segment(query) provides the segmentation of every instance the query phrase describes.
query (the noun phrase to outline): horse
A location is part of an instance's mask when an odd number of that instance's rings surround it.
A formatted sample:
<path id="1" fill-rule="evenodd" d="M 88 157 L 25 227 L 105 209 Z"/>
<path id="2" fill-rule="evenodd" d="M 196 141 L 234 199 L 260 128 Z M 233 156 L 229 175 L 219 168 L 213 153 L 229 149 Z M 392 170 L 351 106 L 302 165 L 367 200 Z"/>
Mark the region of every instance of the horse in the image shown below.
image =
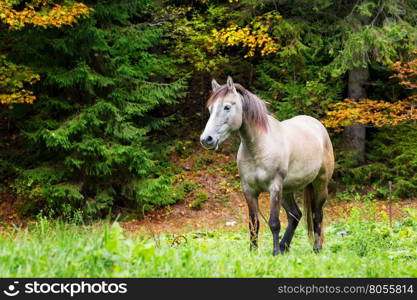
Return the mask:
<path id="1" fill-rule="evenodd" d="M 212 93 L 206 104 L 210 115 L 204 130 L 200 137 L 200 142 L 203 147 L 209 150 L 217 150 L 220 144 L 227 139 L 232 132 L 239 132 L 241 141 L 237 156 L 237 163 L 242 189 L 248 208 L 249 217 L 250 247 L 251 251 L 258 248 L 259 215 L 258 197 L 261 192 L 269 192 L 270 198 L 270 212 L 268 224 L 273 238 L 273 255 L 287 252 L 290 248 L 291 241 L 302 214 L 294 198 L 294 191 L 304 189 L 304 212 L 306 219 L 308 235 L 313 244 L 313 250 L 318 253 L 322 249 L 323 239 L 323 206 L 328 196 L 328 185 L 333 173 L 334 167 L 333 147 L 327 131 L 320 121 L 310 116 L 300 115 L 284 121 L 279 121 L 270 114 L 264 101 L 238 83 L 234 83 L 232 78 L 228 76 L 226 85 L 221 85 L 213 78 L 212 83 Z M 286 211 L 288 223 L 283 238 L 279 241 L 280 224 L 279 215 L 281 204 Z"/>

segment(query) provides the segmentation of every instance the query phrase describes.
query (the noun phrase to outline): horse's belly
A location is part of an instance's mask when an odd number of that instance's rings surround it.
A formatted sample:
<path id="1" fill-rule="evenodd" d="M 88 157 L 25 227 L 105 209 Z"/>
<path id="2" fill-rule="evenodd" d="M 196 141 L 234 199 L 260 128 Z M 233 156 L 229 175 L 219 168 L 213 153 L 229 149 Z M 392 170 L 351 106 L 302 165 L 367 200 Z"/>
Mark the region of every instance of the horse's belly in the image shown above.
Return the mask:
<path id="1" fill-rule="evenodd" d="M 283 184 L 284 192 L 285 190 L 289 191 L 292 191 L 300 189 L 304 187 L 313 181 L 317 176 L 319 172 L 319 168 L 313 168 L 307 172 L 305 171 L 307 170 L 295 170 L 287 173 L 287 175 L 284 179 Z"/>

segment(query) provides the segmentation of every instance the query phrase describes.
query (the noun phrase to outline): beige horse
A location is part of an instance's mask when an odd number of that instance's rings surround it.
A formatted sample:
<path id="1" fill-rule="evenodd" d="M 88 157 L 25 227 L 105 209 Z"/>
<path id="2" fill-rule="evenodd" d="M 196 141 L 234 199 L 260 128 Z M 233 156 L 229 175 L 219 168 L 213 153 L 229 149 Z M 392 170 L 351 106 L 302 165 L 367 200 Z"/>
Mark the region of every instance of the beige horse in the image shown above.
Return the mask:
<path id="1" fill-rule="evenodd" d="M 210 113 L 210 117 L 200 138 L 201 144 L 208 149 L 217 149 L 222 142 L 234 131 L 239 131 L 241 142 L 237 157 L 237 161 L 243 192 L 248 205 L 250 220 L 249 224 L 250 232 L 251 249 L 257 248 L 257 242 L 259 225 L 258 212 L 258 197 L 261 192 L 270 192 L 270 213 L 269 224 L 273 237 L 273 255 L 288 250 L 294 233 L 302 214 L 294 199 L 294 191 L 304 188 L 304 211 L 306 215 L 308 232 L 310 237 L 314 236 L 314 249 L 317 253 L 321 249 L 323 235 L 322 230 L 323 206 L 328 196 L 328 184 L 333 172 L 334 166 L 333 148 L 328 134 L 324 126 L 317 120 L 308 116 L 297 116 L 291 119 L 280 122 L 268 113 L 265 102 L 238 84 L 234 84 L 232 78 L 228 77 L 227 84 L 220 86 L 213 78 L 212 85 L 213 92 L 207 104 Z M 279 234 L 280 229 L 279 212 L 281 203 L 287 213 L 288 226 L 280 243 Z"/>

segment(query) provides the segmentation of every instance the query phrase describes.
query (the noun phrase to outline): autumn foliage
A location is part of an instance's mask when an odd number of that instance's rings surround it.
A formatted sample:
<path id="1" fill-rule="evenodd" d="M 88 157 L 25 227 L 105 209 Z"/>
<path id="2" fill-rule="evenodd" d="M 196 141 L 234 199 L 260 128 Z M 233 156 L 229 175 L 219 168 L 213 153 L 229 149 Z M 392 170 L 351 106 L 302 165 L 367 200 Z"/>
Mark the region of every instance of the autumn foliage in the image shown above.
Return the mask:
<path id="1" fill-rule="evenodd" d="M 279 44 L 270 36 L 268 32 L 273 23 L 281 20 L 282 18 L 277 12 L 271 12 L 257 17 L 254 21 L 243 27 L 234 24 L 220 30 L 214 29 L 212 31 L 212 38 L 208 41 L 211 43 L 210 50 L 214 52 L 222 46 L 226 46 L 230 47 L 235 46 L 241 46 L 248 49 L 247 53 L 243 56 L 246 58 L 255 56 L 256 51 L 259 51 L 261 56 L 263 56 L 277 52 L 279 49 Z"/>
<path id="2" fill-rule="evenodd" d="M 0 2 L 0 22 L 6 25 L 9 30 L 19 30 L 28 25 L 45 28 L 52 27 L 60 28 L 65 25 L 71 25 L 77 22 L 78 18 L 85 17 L 90 13 L 91 9 L 82 3 L 75 3 L 64 5 L 59 5 L 50 0 L 34 0 L 26 3 L 24 8 L 20 10 L 16 8 L 21 1 L 6 0 Z M 21 65 L 17 65 L 8 60 L 6 53 L 0 56 L 0 104 L 25 103 L 32 104 L 36 98 L 34 94 L 28 87 L 40 80 L 40 75 L 35 73 L 28 67 Z"/>
<path id="3" fill-rule="evenodd" d="M 392 70 L 396 71 L 396 74 L 392 76 L 392 78 L 396 78 L 400 80 L 399 84 L 408 89 L 417 89 L 417 58 L 416 58 L 407 63 L 398 62 L 394 63 L 391 67 Z M 416 93 L 412 95 L 411 94 L 410 98 L 417 99 L 417 93 Z M 417 55 L 417 50 L 413 51 L 413 55 Z"/>
<path id="4" fill-rule="evenodd" d="M 7 60 L 6 60 L 5 56 L 0 56 L 0 104 L 23 103 L 27 103 L 32 104 L 36 98 L 32 91 L 25 88 L 25 85 L 30 85 L 40 80 L 40 76 L 27 67 L 22 65 L 17 65 Z"/>
<path id="5" fill-rule="evenodd" d="M 46 28 L 49 27 L 60 27 L 66 25 L 71 25 L 75 23 L 78 18 L 87 16 L 91 10 L 91 9 L 82 3 L 74 3 L 70 5 L 65 5 L 65 6 L 53 3 L 55 1 L 41 0 L 35 0 L 27 3 L 24 9 L 20 10 L 15 9 L 13 6 L 17 1 L 0 1 L 0 21 L 8 25 L 9 29 L 14 30 L 20 29 L 29 24 Z"/>
<path id="6" fill-rule="evenodd" d="M 417 113 L 413 106 L 412 102 L 408 100 L 403 100 L 392 103 L 380 100 L 363 99 L 362 101 L 356 101 L 348 98 L 343 101 L 329 106 L 335 109 L 327 112 L 328 119 L 323 121 L 326 127 L 333 128 L 337 131 L 339 131 L 344 127 L 356 123 L 377 127 L 398 125 L 401 122 L 409 120 L 417 120 Z"/>
<path id="7" fill-rule="evenodd" d="M 377 127 L 397 125 L 405 121 L 413 120 L 417 120 L 417 111 L 415 107 L 417 99 L 417 59 L 414 59 L 407 63 L 399 62 L 394 63 L 390 68 L 396 72 L 391 78 L 395 78 L 400 80 L 399 84 L 407 89 L 411 90 L 410 96 L 405 99 L 393 102 L 378 100 L 364 99 L 360 101 L 356 101 L 352 99 L 346 99 L 342 102 L 330 105 L 332 109 L 326 113 L 328 118 L 323 121 L 326 127 L 333 128 L 337 131 L 341 131 L 343 127 L 356 123 Z M 417 50 L 412 53 L 417 54 Z"/>

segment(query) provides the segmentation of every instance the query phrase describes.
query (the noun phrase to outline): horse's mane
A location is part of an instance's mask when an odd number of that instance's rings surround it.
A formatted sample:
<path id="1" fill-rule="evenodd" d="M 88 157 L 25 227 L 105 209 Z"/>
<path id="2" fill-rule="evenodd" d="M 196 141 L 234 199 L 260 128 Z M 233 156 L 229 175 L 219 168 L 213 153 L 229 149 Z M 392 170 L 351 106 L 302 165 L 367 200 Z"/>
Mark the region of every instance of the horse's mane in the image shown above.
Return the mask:
<path id="1" fill-rule="evenodd" d="M 263 131 L 267 131 L 268 125 L 268 115 L 269 113 L 265 102 L 257 96 L 246 89 L 242 85 L 235 83 L 234 85 L 238 93 L 242 96 L 243 108 L 243 118 L 250 123 Z M 227 85 L 222 85 L 213 91 L 210 97 L 207 102 L 207 106 L 209 106 L 215 102 L 219 98 L 224 99 L 229 92 L 230 92 Z"/>

